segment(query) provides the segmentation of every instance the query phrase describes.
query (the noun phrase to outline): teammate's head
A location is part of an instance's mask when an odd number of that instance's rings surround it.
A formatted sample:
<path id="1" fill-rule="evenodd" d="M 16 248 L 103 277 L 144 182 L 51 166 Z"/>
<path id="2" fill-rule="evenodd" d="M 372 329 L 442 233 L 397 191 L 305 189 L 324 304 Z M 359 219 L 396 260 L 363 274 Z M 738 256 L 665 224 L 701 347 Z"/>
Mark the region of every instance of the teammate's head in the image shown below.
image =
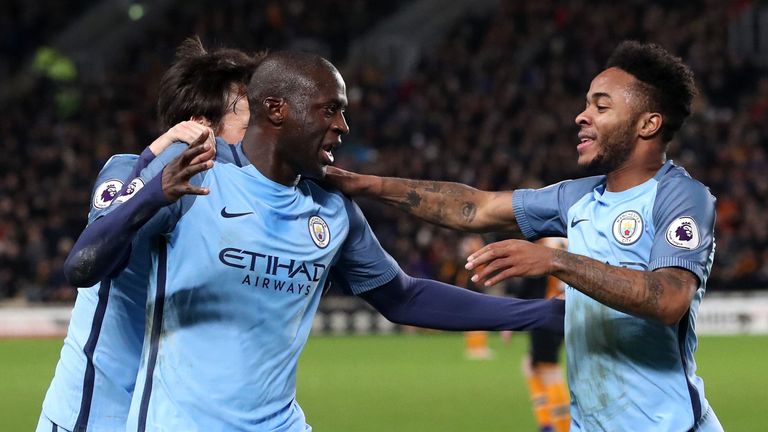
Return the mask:
<path id="1" fill-rule="evenodd" d="M 581 128 L 579 135 L 579 164 L 597 172 L 609 172 L 618 168 L 628 160 L 636 149 L 638 143 L 655 143 L 662 152 L 689 114 L 692 100 L 696 93 L 692 71 L 681 60 L 657 45 L 626 41 L 617 46 L 607 63 L 606 69 L 594 78 L 587 95 L 585 110 L 576 117 L 576 122 Z"/>
<path id="2" fill-rule="evenodd" d="M 697 92 L 695 85 L 693 73 L 689 67 L 683 63 L 682 59 L 673 55 L 658 45 L 652 44 L 643 44 L 633 41 L 625 41 L 616 48 L 606 64 L 606 68 L 616 67 L 632 75 L 636 80 L 634 84 L 635 91 L 639 96 L 637 110 L 641 112 L 658 112 L 662 115 L 661 138 L 663 143 L 668 143 L 681 127 L 686 118 L 690 115 L 691 103 Z"/>
<path id="3" fill-rule="evenodd" d="M 315 54 L 300 52 L 281 51 L 268 54 L 257 67 L 251 79 L 248 90 L 252 121 L 265 133 L 271 134 L 276 142 L 279 158 L 289 169 L 298 174 L 317 178 L 322 176 L 323 168 L 333 162 L 332 150 L 341 143 L 341 136 L 349 131 L 344 115 L 347 100 L 345 83 L 338 70 L 327 60 Z"/>
<path id="4" fill-rule="evenodd" d="M 246 94 L 247 84 L 253 71 L 261 59 L 261 55 L 252 56 L 235 49 L 218 49 L 210 52 L 206 51 L 197 36 L 184 41 L 177 50 L 175 62 L 164 75 L 161 81 L 157 109 L 161 128 L 166 130 L 182 121 L 193 119 L 211 127 L 216 135 L 231 143 L 241 141 L 248 123 L 249 109 Z"/>

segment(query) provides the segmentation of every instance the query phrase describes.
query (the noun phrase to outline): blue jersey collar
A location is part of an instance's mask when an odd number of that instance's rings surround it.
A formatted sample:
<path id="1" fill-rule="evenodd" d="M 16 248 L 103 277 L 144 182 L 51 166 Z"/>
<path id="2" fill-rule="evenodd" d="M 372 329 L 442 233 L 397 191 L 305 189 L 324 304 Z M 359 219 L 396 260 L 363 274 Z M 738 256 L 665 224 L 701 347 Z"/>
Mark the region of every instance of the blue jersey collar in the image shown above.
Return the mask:
<path id="1" fill-rule="evenodd" d="M 652 178 L 638 185 L 623 191 L 617 192 L 611 192 L 606 190 L 606 182 L 604 181 L 594 189 L 593 194 L 596 201 L 603 202 L 614 202 L 618 200 L 622 201 L 627 199 L 631 199 L 639 196 L 645 193 L 651 188 L 655 187 L 666 173 L 675 167 L 673 161 L 667 160 Z"/>

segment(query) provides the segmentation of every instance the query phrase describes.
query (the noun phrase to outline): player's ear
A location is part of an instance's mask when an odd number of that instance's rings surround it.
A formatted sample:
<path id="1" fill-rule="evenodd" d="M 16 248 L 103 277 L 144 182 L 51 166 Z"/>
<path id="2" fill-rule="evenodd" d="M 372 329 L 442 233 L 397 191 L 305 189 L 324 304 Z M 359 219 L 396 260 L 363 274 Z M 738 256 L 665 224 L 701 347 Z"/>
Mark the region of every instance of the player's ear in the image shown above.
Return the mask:
<path id="1" fill-rule="evenodd" d="M 207 127 L 211 127 L 211 123 L 207 117 L 198 115 L 197 115 L 190 117 L 190 120 L 200 124 Z"/>
<path id="2" fill-rule="evenodd" d="M 285 117 L 287 107 L 284 98 L 268 97 L 264 99 L 263 104 L 268 118 L 274 125 L 278 126 L 282 125 Z"/>
<path id="3" fill-rule="evenodd" d="M 645 139 L 649 139 L 659 133 L 663 123 L 663 119 L 660 113 L 651 112 L 647 112 L 640 116 L 639 125 L 639 136 Z"/>

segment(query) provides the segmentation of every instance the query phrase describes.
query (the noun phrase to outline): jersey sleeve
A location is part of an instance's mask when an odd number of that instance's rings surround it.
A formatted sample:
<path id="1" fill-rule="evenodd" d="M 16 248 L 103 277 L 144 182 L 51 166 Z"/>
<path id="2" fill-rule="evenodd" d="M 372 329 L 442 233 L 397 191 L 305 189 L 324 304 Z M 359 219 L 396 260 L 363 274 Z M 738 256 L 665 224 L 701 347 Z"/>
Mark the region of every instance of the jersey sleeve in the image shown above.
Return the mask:
<path id="1" fill-rule="evenodd" d="M 601 176 L 572 180 L 567 180 L 539 189 L 523 189 L 515 190 L 513 194 L 513 206 L 515 217 L 523 235 L 529 240 L 536 240 L 543 237 L 565 237 L 567 233 L 567 215 L 569 208 L 586 194 L 590 192 L 604 180 Z"/>
<path id="2" fill-rule="evenodd" d="M 180 141 L 177 141 L 166 148 L 139 172 L 138 177 L 144 183 L 146 183 L 162 171 L 163 168 L 170 163 L 180 155 L 188 148 L 188 144 Z M 238 163 L 240 159 L 234 147 L 226 143 L 223 139 L 216 137 L 215 141 L 216 149 L 215 161 L 223 163 Z"/>
<path id="3" fill-rule="evenodd" d="M 389 282 L 378 288 L 362 293 L 361 297 L 389 320 L 396 323 L 445 330 L 523 330 L 544 329 L 562 334 L 565 308 L 563 300 L 524 300 L 486 295 L 433 280 L 412 278 L 401 272 Z"/>
<path id="4" fill-rule="evenodd" d="M 177 142 L 167 147 L 167 148 L 153 159 L 144 169 L 140 170 L 138 176 L 143 181 L 141 182 L 146 183 L 160 173 L 162 169 L 180 155 L 187 149 L 187 145 L 181 142 Z"/>
<path id="5" fill-rule="evenodd" d="M 333 276 L 334 282 L 340 283 L 343 288 L 357 295 L 378 287 L 390 282 L 401 270 L 393 258 L 383 249 L 357 204 L 344 196 L 345 207 L 349 220 L 349 233 L 341 249 L 339 258 L 333 268 Z"/>
<path id="6" fill-rule="evenodd" d="M 98 175 L 91 193 L 91 203 L 88 214 L 88 223 L 90 223 L 101 215 L 109 206 L 123 188 L 124 184 L 131 178 L 132 169 L 136 164 L 140 157 L 132 154 L 119 154 L 111 157 L 105 164 Z"/>
<path id="7" fill-rule="evenodd" d="M 656 228 L 656 233 L 649 260 L 649 271 L 667 267 L 679 267 L 690 271 L 696 275 L 702 283 L 708 278 L 712 262 L 714 249 L 715 199 L 704 185 L 686 176 L 681 175 L 662 181 L 659 185 L 653 211 L 653 221 Z"/>
<path id="8" fill-rule="evenodd" d="M 107 216 L 119 207 L 136 196 L 151 180 L 161 173 L 165 166 L 175 159 L 187 148 L 186 144 L 179 142 L 171 145 L 154 158 L 138 158 L 131 169 L 126 175 L 138 173 L 135 177 L 126 182 L 116 198 L 110 204 L 107 208 L 99 213 L 95 218 Z M 153 231 L 163 231 L 173 224 L 173 215 L 177 215 L 179 211 L 174 211 L 172 207 L 178 207 L 177 202 L 160 208 L 152 219 Z M 143 204 L 148 196 L 161 196 L 161 193 L 154 191 L 150 194 L 146 194 L 134 204 Z"/>
<path id="9" fill-rule="evenodd" d="M 115 204 L 119 204 L 129 199 L 149 182 L 153 178 L 162 172 L 163 168 L 179 156 L 188 148 L 188 144 L 180 141 L 177 141 L 169 146 L 155 157 L 147 147 L 141 156 L 140 160 L 136 163 L 130 182 L 124 186 L 119 195 L 114 201 Z M 220 138 L 215 139 L 216 151 L 215 161 L 223 163 L 235 163 L 240 161 L 234 146 L 228 144 Z M 238 166 L 242 166 L 239 162 Z"/>
<path id="10" fill-rule="evenodd" d="M 157 197 L 163 196 L 161 189 L 161 179 L 156 179 L 162 172 L 165 167 L 187 149 L 186 144 L 178 143 L 170 146 L 148 164 L 145 168 L 141 169 L 138 176 L 132 180 L 130 184 L 141 185 L 134 189 L 121 194 L 102 215 L 108 215 L 133 197 L 140 198 L 133 207 L 144 208 L 155 208 L 159 202 Z M 150 235 L 170 232 L 183 214 L 192 206 L 198 195 L 184 195 L 176 201 L 158 208 L 150 219 L 142 227 L 140 232 L 144 235 Z M 207 171 L 194 175 L 189 181 L 193 186 L 201 186 L 206 175 Z M 155 190 L 145 194 L 136 193 L 143 189 L 145 184 L 148 186 L 153 183 Z"/>

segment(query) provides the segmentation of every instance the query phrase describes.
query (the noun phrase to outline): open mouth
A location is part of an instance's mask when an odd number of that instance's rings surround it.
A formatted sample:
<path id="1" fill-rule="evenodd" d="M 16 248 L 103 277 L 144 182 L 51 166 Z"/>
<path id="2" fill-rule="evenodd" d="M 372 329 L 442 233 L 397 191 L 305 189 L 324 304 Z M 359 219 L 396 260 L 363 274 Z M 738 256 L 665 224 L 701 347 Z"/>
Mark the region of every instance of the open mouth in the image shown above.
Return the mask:
<path id="1" fill-rule="evenodd" d="M 577 146 L 577 151 L 582 151 L 595 143 L 596 137 L 594 134 L 583 132 L 578 133 L 579 143 Z"/>
<path id="2" fill-rule="evenodd" d="M 322 146 L 320 151 L 322 163 L 325 165 L 332 165 L 335 159 L 333 153 L 332 153 L 334 146 L 333 144 L 326 144 Z"/>

